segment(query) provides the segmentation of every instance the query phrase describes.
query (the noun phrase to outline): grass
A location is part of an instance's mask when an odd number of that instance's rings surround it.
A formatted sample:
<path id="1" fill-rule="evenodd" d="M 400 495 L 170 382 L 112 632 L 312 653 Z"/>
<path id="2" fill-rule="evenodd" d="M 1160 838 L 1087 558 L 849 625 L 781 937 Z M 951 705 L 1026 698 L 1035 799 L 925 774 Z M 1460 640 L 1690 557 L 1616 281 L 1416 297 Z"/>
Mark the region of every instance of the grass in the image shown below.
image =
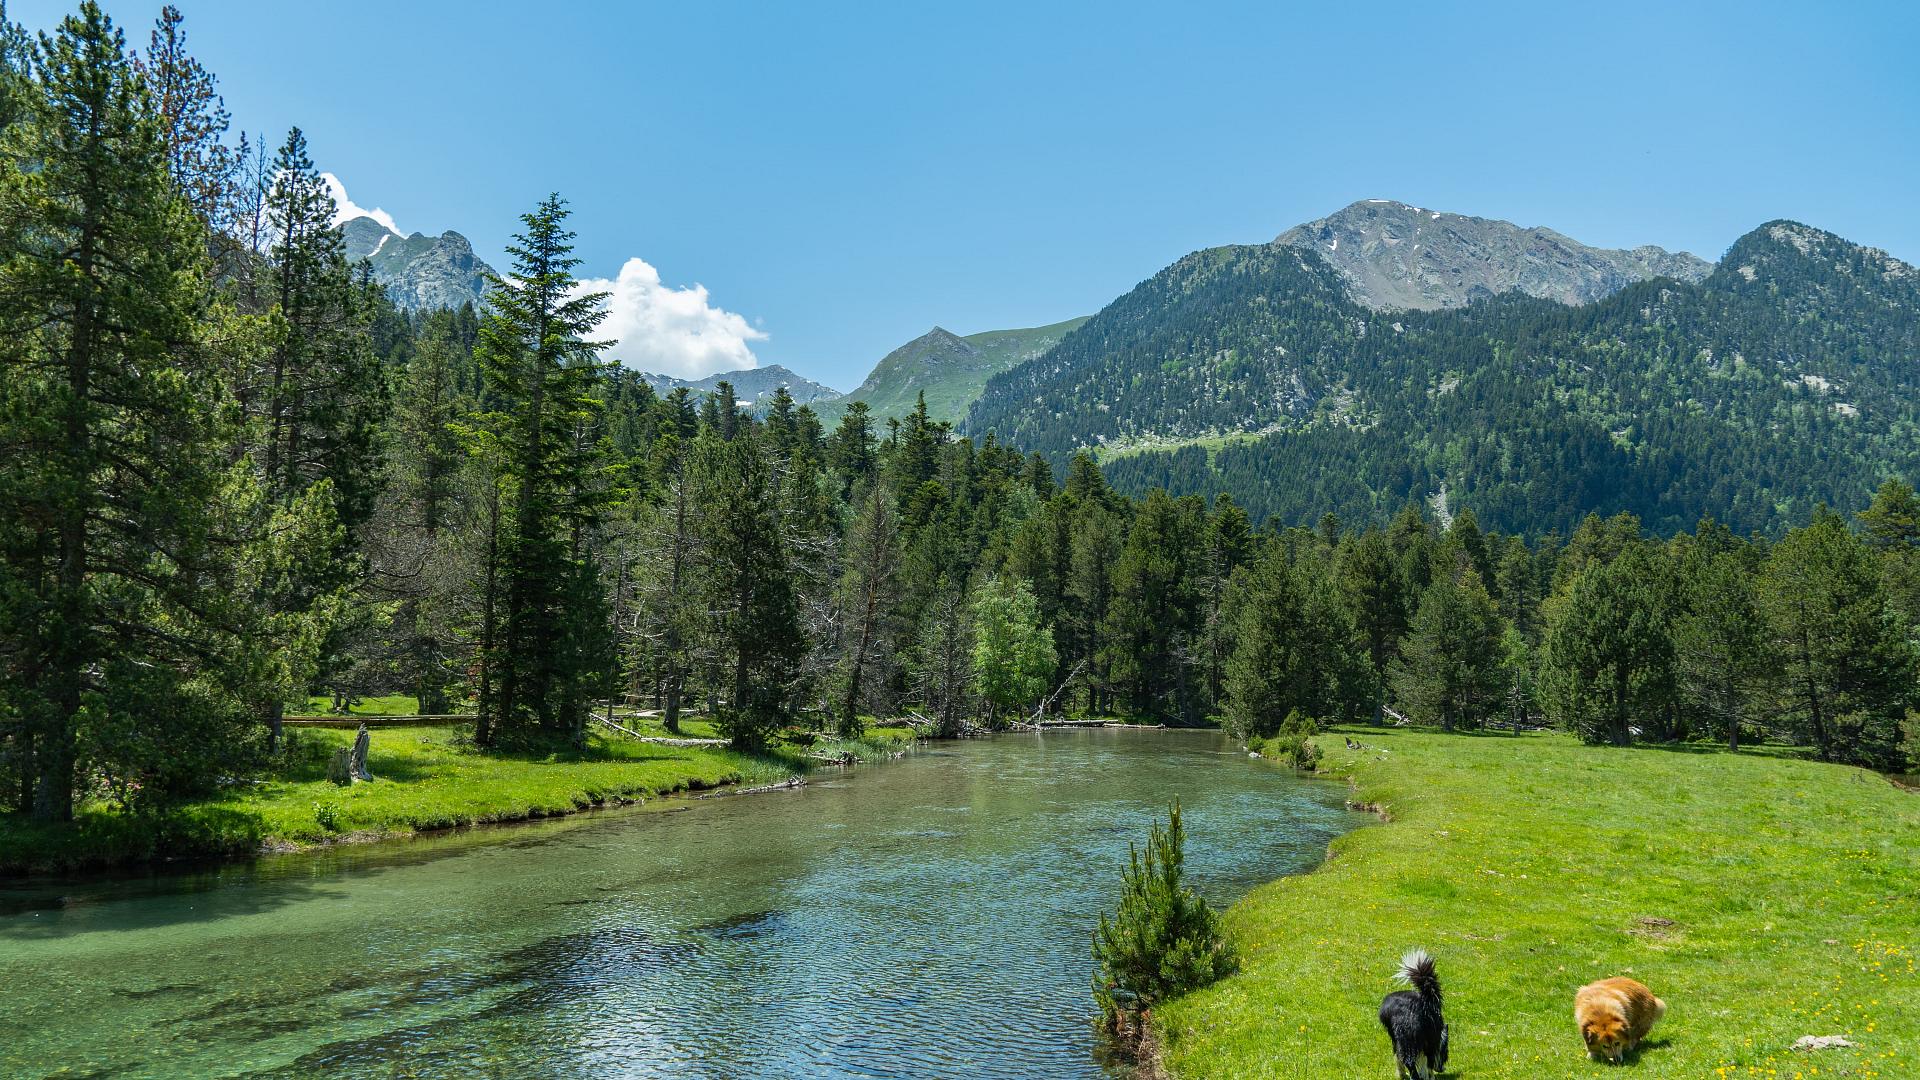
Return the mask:
<path id="1" fill-rule="evenodd" d="M 1161 1008 L 1156 1016 L 1166 1066 L 1177 1078 L 1390 1077 L 1389 1045 L 1374 1013 L 1404 949 L 1423 945 L 1438 957 L 1452 1035 L 1451 1076 L 1479 1080 L 1617 1075 L 1587 1059 L 1570 1015 L 1573 992 L 1586 981 L 1622 973 L 1642 980 L 1669 1004 L 1669 1014 L 1624 1071 L 1634 1077 L 1896 1077 L 1920 1072 L 1920 797 L 1872 773 L 1775 754 L 1591 748 L 1559 735 L 1484 736 L 1346 729 L 1375 752 L 1348 752 L 1339 733 L 1316 740 L 1326 753 L 1321 769 L 1352 778 L 1356 801 L 1382 807 L 1392 820 L 1341 837 L 1321 870 L 1261 887 L 1228 911 L 1227 923 L 1244 959 L 1241 974 Z M 1845 1034 L 1858 1048 L 1807 1054 L 1788 1050 L 1800 1036 Z"/>
<path id="2" fill-rule="evenodd" d="M 172 858 L 222 858 L 333 841 L 405 835 L 416 831 L 565 814 L 603 804 L 648 799 L 675 792 L 723 785 L 771 783 L 809 769 L 814 763 L 801 751 L 785 747 L 764 755 L 746 755 L 714 747 L 662 746 L 620 737 L 594 737 L 585 751 L 484 755 L 464 743 L 465 728 L 423 727 L 381 728 L 371 736 L 369 766 L 376 780 L 343 788 L 325 780 L 326 763 L 335 748 L 349 744 L 355 733 L 340 729 L 303 729 L 292 734 L 286 762 L 271 779 L 152 815 L 132 816 L 94 805 L 84 807 L 72 825 L 38 826 L 14 814 L 0 814 L 0 873 L 65 871 Z M 818 742 L 816 749 L 851 752 L 863 762 L 891 755 L 912 733 L 877 727 L 864 740 Z M 708 729 L 688 724 L 688 734 Z"/>

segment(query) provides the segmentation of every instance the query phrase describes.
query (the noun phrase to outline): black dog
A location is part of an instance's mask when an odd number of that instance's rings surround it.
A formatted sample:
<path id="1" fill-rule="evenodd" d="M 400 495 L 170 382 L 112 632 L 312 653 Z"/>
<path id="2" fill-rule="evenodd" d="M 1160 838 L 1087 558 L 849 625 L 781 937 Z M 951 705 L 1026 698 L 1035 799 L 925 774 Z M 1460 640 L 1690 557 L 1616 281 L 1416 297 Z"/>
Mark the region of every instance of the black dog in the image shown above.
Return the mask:
<path id="1" fill-rule="evenodd" d="M 1433 959 L 1423 950 L 1415 949 L 1403 958 L 1398 976 L 1414 988 L 1386 994 L 1378 1016 L 1392 1039 L 1399 1080 L 1427 1080 L 1447 1068 L 1450 1035 L 1442 1013 L 1442 994 Z"/>

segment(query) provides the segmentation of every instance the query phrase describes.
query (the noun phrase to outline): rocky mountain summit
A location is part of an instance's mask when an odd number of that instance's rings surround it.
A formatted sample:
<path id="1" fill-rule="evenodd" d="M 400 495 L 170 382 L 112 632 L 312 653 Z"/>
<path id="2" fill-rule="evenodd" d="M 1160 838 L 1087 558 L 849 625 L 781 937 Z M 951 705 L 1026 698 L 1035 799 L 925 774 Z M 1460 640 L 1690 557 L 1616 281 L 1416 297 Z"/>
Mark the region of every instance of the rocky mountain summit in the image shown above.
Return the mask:
<path id="1" fill-rule="evenodd" d="M 367 260 L 371 263 L 375 280 L 383 285 L 399 308 L 412 312 L 458 307 L 469 302 L 478 302 L 485 293 L 491 268 L 476 256 L 468 239 L 450 230 L 434 238 L 418 232 L 404 238 L 370 217 L 357 217 L 340 225 L 349 261 Z"/>
<path id="2" fill-rule="evenodd" d="M 1370 199 L 1354 203 L 1325 218 L 1299 225 L 1278 236 L 1276 244 L 1313 248 L 1338 271 L 1356 301 L 1374 310 L 1401 309 L 1429 310 L 1459 307 L 1479 298 L 1515 291 L 1568 304 L 1592 303 L 1638 281 L 1664 276 L 1695 284 L 1712 272 L 1715 264 L 1685 252 L 1676 253 L 1651 245 L 1622 250 L 1589 247 L 1548 228 L 1523 228 L 1509 222 L 1441 212 L 1384 199 Z"/>
<path id="3" fill-rule="evenodd" d="M 648 373 L 641 376 L 656 393 L 664 395 L 679 387 L 686 387 L 697 395 L 715 391 L 722 380 L 733 386 L 736 399 L 743 407 L 763 408 L 778 388 L 785 386 L 797 404 L 815 403 L 840 398 L 840 392 L 817 382 L 802 377 L 782 365 L 774 365 L 720 372 L 698 380 L 686 380 L 664 375 Z"/>

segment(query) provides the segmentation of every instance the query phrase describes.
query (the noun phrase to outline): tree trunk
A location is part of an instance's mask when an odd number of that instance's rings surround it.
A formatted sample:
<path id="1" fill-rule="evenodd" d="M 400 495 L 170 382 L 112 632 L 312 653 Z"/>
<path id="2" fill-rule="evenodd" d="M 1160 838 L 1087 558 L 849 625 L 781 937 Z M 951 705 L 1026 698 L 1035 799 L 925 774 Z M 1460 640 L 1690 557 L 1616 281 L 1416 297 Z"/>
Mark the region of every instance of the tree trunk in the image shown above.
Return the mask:
<path id="1" fill-rule="evenodd" d="M 483 588 L 483 616 L 479 660 L 475 741 L 480 747 L 487 748 L 493 746 L 495 702 L 493 694 L 492 671 L 495 662 L 494 643 L 496 618 L 495 603 L 497 586 L 498 538 L 500 513 L 498 483 L 489 478 L 489 513 L 486 558 Z"/>

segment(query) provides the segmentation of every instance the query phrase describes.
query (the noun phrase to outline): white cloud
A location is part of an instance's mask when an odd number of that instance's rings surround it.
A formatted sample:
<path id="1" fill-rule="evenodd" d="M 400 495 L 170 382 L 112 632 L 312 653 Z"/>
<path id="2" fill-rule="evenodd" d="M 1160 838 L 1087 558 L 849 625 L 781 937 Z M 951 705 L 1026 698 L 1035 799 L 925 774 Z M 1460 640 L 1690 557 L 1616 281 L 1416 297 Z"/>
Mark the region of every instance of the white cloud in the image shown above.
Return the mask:
<path id="1" fill-rule="evenodd" d="M 401 230 L 390 215 L 382 209 L 360 207 L 349 198 L 343 184 L 338 177 L 329 172 L 321 172 L 321 177 L 327 186 L 329 193 L 336 204 L 337 209 L 331 224 L 337 226 L 358 217 L 370 217 L 391 231 L 404 237 L 408 234 Z"/>
<path id="2" fill-rule="evenodd" d="M 595 332 L 598 339 L 616 341 L 606 354 L 629 368 L 694 380 L 718 372 L 758 366 L 749 343 L 770 337 L 741 315 L 711 305 L 707 288 L 697 284 L 681 290 L 663 285 L 658 269 L 639 258 L 629 258 L 614 279 L 584 279 L 578 284 L 581 292 L 605 292 L 607 316 Z"/>

